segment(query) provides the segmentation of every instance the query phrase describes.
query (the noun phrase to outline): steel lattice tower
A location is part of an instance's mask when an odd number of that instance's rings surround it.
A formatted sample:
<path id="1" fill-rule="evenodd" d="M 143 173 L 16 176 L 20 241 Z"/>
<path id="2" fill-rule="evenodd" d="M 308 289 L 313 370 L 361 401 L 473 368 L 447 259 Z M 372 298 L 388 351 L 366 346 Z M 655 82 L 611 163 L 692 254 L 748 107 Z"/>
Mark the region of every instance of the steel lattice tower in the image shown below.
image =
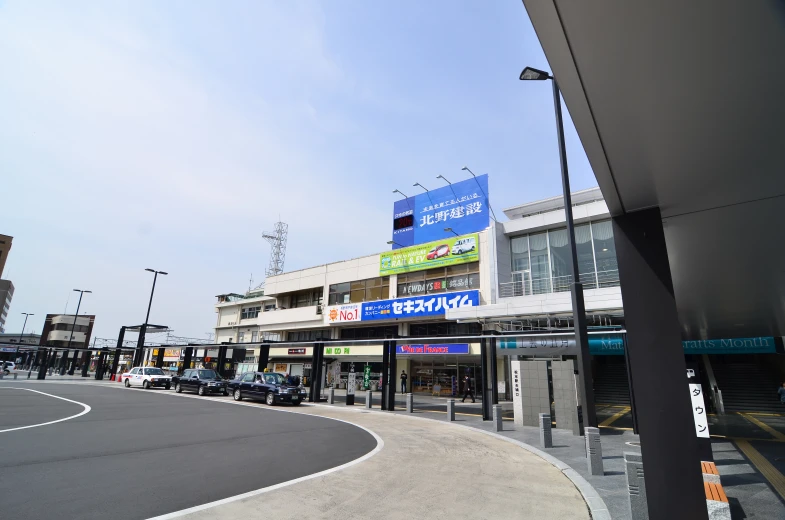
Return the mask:
<path id="1" fill-rule="evenodd" d="M 277 275 L 283 273 L 287 239 L 288 233 L 288 224 L 279 221 L 275 223 L 275 231 L 271 233 L 263 232 L 263 238 L 269 242 L 272 247 L 269 265 L 265 272 L 266 277 Z"/>

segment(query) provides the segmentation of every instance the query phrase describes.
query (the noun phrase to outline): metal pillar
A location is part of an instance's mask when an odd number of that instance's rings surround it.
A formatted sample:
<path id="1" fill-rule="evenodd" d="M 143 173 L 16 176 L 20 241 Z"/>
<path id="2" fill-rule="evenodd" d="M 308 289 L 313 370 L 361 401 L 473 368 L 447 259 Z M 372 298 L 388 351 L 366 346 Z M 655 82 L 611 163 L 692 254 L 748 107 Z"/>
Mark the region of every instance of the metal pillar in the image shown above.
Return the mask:
<path id="1" fill-rule="evenodd" d="M 382 376 L 381 387 L 379 389 L 381 397 L 381 409 L 387 411 L 389 399 L 387 392 L 389 388 L 388 380 L 389 376 L 389 341 L 385 340 L 383 344 Z"/>
<path id="2" fill-rule="evenodd" d="M 82 366 L 81 377 L 88 377 L 89 366 L 91 361 L 92 353 L 89 351 L 85 351 L 84 355 L 83 356 L 83 362 Z"/>
<path id="3" fill-rule="evenodd" d="M 324 368 L 324 343 L 320 341 L 315 352 L 318 357 L 318 362 L 312 362 L 311 381 L 311 385 L 314 389 L 314 402 L 319 402 L 322 388 L 322 383 L 324 376 L 323 372 Z"/>
<path id="4" fill-rule="evenodd" d="M 221 377 L 225 377 L 224 376 L 225 369 L 224 369 L 227 356 L 227 352 L 228 346 L 226 345 L 220 345 L 218 350 L 217 365 L 217 372 Z"/>
<path id="5" fill-rule="evenodd" d="M 639 434 L 637 418 L 637 409 L 635 401 L 635 396 L 634 392 L 632 368 L 629 360 L 627 339 L 625 334 L 623 338 L 624 351 L 626 370 L 627 375 L 629 392 L 631 411 L 633 426 L 633 434 Z"/>
<path id="6" fill-rule="evenodd" d="M 44 380 L 46 376 L 47 366 L 47 361 L 49 353 L 51 350 L 50 348 L 49 351 L 45 350 L 41 351 L 41 358 L 39 362 L 39 368 L 37 378 L 39 380 Z"/>
<path id="7" fill-rule="evenodd" d="M 686 376 L 686 366 L 662 220 L 659 209 L 653 208 L 612 218 L 628 339 L 627 351 L 632 372 L 637 416 L 643 461 L 646 473 L 645 484 L 650 520 L 708 519 L 698 446 Z"/>
<path id="8" fill-rule="evenodd" d="M 389 341 L 389 378 L 387 383 L 388 403 L 387 411 L 394 411 L 395 409 L 396 378 L 397 368 L 396 341 L 393 339 Z"/>
<path id="9" fill-rule="evenodd" d="M 490 368 L 490 373 L 491 395 L 492 400 L 491 404 L 495 405 L 499 404 L 498 392 L 497 355 L 496 342 L 495 331 L 483 331 L 483 334 L 491 334 L 488 345 L 488 352 Z"/>
<path id="10" fill-rule="evenodd" d="M 490 400 L 488 396 L 487 382 L 488 378 L 487 374 L 488 370 L 488 365 L 487 360 L 488 354 L 487 339 L 484 335 L 481 339 L 481 369 L 480 388 L 479 397 L 483 400 L 481 401 L 482 407 L 482 416 L 484 421 L 488 421 L 492 420 L 491 413 L 492 412 Z"/>
<path id="11" fill-rule="evenodd" d="M 164 359 L 165 349 L 163 346 L 159 346 L 156 359 L 155 366 L 155 367 L 159 368 L 163 368 L 164 363 Z"/>
<path id="12" fill-rule="evenodd" d="M 581 401 L 580 419 L 583 415 L 583 421 L 586 426 L 597 427 L 590 353 L 589 348 L 583 288 L 580 279 L 575 238 L 570 186 L 562 117 L 560 92 L 557 81 L 553 77 L 552 84 L 556 117 L 565 213 L 568 239 L 571 257 L 570 265 L 572 274 L 571 295 L 574 318 L 575 337 L 578 354 L 579 397 Z"/>
<path id="13" fill-rule="evenodd" d="M 312 358 L 311 381 L 309 386 L 308 401 L 311 402 L 315 402 L 317 399 L 316 388 L 318 384 L 316 375 L 317 371 L 317 366 L 319 363 L 319 349 L 320 343 L 315 341 L 312 348 L 313 351 Z"/>
<path id="14" fill-rule="evenodd" d="M 270 345 L 268 344 L 262 344 L 260 347 L 259 358 L 258 362 L 257 371 L 263 372 L 267 365 L 269 361 L 269 357 Z"/>
<path id="15" fill-rule="evenodd" d="M 115 353 L 111 369 L 110 376 L 113 380 L 117 374 L 119 364 L 121 355 L 121 348 L 123 343 L 126 326 L 122 326 L 120 330 L 117 341 Z"/>
<path id="16" fill-rule="evenodd" d="M 91 291 L 74 290 L 80 292 L 80 296 L 77 307 L 73 322 L 71 331 L 69 337 L 68 346 L 69 350 L 70 348 L 75 331 L 76 324 L 83 294 Z M 78 357 L 78 350 L 71 365 L 68 372 L 69 375 L 73 375 L 75 368 L 76 360 Z M 86 334 L 85 336 L 85 347 L 88 347 Z M 89 322 L 88 324 L 88 330 L 89 328 Z"/>
<path id="17" fill-rule="evenodd" d="M 177 372 L 181 375 L 183 370 L 189 369 L 192 361 L 194 347 L 190 346 L 185 348 L 185 351 L 183 359 L 182 369 Z"/>
<path id="18" fill-rule="evenodd" d="M 68 368 L 68 362 L 69 350 L 65 350 L 62 354 L 60 361 L 58 370 L 60 376 L 65 375 L 66 371 Z M 73 354 L 78 355 L 78 351 Z"/>
<path id="19" fill-rule="evenodd" d="M 104 375 L 105 368 L 104 367 L 106 361 L 106 357 L 109 349 L 105 347 L 100 350 L 96 368 L 95 374 L 94 376 L 96 380 L 102 380 Z"/>

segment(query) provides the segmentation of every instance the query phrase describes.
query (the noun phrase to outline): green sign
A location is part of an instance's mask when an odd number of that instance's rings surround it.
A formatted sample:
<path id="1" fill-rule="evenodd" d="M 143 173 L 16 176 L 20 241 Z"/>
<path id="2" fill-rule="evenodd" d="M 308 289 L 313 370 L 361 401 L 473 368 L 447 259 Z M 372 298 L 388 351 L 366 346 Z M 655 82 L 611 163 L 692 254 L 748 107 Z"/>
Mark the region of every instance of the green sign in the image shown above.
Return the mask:
<path id="1" fill-rule="evenodd" d="M 364 368 L 363 383 L 363 387 L 366 391 L 370 388 L 370 384 L 371 368 L 368 364 Z"/>
<path id="2" fill-rule="evenodd" d="M 479 234 L 470 234 L 461 236 L 448 238 L 415 246 L 394 250 L 380 255 L 380 276 L 424 270 L 446 266 L 479 261 Z"/>
<path id="3" fill-rule="evenodd" d="M 330 355 L 350 355 L 350 347 L 325 347 L 325 354 Z"/>

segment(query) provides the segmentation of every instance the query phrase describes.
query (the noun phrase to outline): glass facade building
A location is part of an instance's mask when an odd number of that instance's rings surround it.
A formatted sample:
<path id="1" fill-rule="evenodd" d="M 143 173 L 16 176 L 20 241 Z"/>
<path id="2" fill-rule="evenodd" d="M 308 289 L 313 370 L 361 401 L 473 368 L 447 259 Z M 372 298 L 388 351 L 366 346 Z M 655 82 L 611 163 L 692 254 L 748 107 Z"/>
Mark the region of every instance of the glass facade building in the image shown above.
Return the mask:
<path id="1" fill-rule="evenodd" d="M 511 238 L 512 283 L 502 285 L 501 297 L 509 297 L 569 291 L 572 280 L 569 253 L 567 227 L 519 236 Z M 611 221 L 605 220 L 575 226 L 576 247 L 580 280 L 585 290 L 617 286 L 619 282 L 615 246 Z"/>

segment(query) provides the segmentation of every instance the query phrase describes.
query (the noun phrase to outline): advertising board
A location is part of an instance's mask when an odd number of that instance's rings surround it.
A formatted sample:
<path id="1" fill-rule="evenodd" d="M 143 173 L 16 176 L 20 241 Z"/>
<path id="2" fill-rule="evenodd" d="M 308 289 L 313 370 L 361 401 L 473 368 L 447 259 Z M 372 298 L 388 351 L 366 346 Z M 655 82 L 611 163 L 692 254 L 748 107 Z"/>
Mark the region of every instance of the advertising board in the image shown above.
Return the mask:
<path id="1" fill-rule="evenodd" d="M 407 355 L 433 355 L 456 354 L 469 354 L 469 344 L 412 344 L 408 345 L 396 345 L 396 354 Z"/>
<path id="2" fill-rule="evenodd" d="M 398 249 L 380 254 L 380 276 L 387 276 L 393 274 L 412 272 L 453 265 L 479 261 L 479 235 L 475 233 L 461 236 L 454 236 L 410 247 Z"/>
<path id="3" fill-rule="evenodd" d="M 451 227 L 458 235 L 482 231 L 489 226 L 488 187 L 488 175 L 484 174 L 473 178 L 400 200 L 394 203 L 394 212 L 392 238 L 395 249 L 437 240 L 452 234 L 444 231 L 444 227 Z"/>
<path id="4" fill-rule="evenodd" d="M 325 316 L 325 323 L 330 324 L 336 324 L 351 321 L 362 321 L 362 322 L 403 318 L 414 318 L 444 315 L 446 310 L 479 305 L 479 291 L 474 289 L 469 291 L 459 291 L 440 294 L 391 299 L 328 307 Z M 341 307 L 354 306 L 358 307 L 347 312 L 351 319 L 347 319 L 346 311 L 342 314 Z"/>

